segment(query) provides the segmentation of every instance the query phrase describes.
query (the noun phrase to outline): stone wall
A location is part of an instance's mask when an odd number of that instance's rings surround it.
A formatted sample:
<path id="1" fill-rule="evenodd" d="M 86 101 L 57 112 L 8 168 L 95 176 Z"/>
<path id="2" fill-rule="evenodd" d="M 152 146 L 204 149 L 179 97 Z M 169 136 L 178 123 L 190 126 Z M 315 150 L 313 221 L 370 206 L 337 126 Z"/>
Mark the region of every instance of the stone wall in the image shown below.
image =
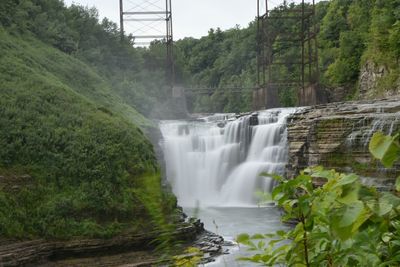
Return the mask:
<path id="1" fill-rule="evenodd" d="M 394 178 L 400 175 L 399 165 L 392 169 L 386 169 L 377 161 L 372 159 L 368 150 L 368 143 L 374 132 L 381 130 L 387 134 L 392 134 L 400 131 L 400 99 L 398 99 L 340 103 L 335 103 L 303 108 L 295 114 L 288 118 L 288 132 L 289 154 L 288 174 L 292 177 L 305 167 L 320 165 L 346 172 L 355 172 L 365 177 L 372 177 L 380 179 L 380 184 L 392 183 Z"/>

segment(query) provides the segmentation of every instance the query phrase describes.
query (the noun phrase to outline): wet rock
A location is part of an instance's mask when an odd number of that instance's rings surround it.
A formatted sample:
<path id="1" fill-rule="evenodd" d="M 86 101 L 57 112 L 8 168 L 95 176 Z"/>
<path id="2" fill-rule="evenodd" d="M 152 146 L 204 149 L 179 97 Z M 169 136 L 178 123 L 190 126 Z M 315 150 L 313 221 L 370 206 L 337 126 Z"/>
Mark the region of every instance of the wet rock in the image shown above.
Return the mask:
<path id="1" fill-rule="evenodd" d="M 217 125 L 219 128 L 224 128 L 226 125 L 226 121 L 222 122 L 218 122 Z"/>
<path id="2" fill-rule="evenodd" d="M 255 126 L 259 124 L 258 115 L 258 113 L 253 113 L 250 118 L 250 126 Z"/>
<path id="3" fill-rule="evenodd" d="M 199 234 L 197 240 L 190 246 L 192 246 L 199 249 L 203 254 L 202 264 L 214 261 L 216 257 L 222 255 L 226 253 L 226 250 L 223 249 L 223 245 L 225 244 L 223 237 L 213 233 L 206 230 L 205 230 Z"/>
<path id="4" fill-rule="evenodd" d="M 336 103 L 304 108 L 289 117 L 287 126 L 289 151 L 289 161 L 287 168 L 289 177 L 293 177 L 301 170 L 309 166 L 321 165 L 329 168 L 333 168 L 343 172 L 354 172 L 363 176 L 381 179 L 393 179 L 400 175 L 400 165 L 390 169 L 385 168 L 372 158 L 368 149 L 369 140 L 376 131 L 382 131 L 387 134 L 393 134 L 400 131 L 400 98 L 393 98 L 384 100 L 350 102 L 342 103 Z"/>

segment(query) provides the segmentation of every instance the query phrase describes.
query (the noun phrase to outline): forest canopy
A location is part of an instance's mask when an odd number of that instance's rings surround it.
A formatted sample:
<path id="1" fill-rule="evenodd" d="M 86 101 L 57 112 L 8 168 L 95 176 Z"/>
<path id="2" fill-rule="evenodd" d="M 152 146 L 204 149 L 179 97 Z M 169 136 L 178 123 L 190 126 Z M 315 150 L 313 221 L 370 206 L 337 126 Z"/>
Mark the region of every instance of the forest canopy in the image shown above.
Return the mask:
<path id="1" fill-rule="evenodd" d="M 367 97 L 371 98 L 384 96 L 388 92 L 395 90 L 399 87 L 400 31 L 400 2 L 396 0 L 333 0 L 317 2 L 315 22 L 319 30 L 317 38 L 319 51 L 320 85 L 321 89 L 326 90 L 331 101 L 361 98 L 359 90 L 360 71 L 370 66 L 379 67 L 387 72 Z M 250 88 L 256 86 L 257 81 L 256 72 L 257 61 L 256 56 L 256 22 L 250 22 L 248 26 L 241 29 L 236 27 L 226 31 L 218 29 L 211 29 L 208 35 L 199 39 L 187 38 L 176 42 L 178 60 L 177 64 L 187 79 L 182 83 L 203 87 L 237 87 Z M 251 110 L 251 90 L 244 90 L 242 94 L 232 93 L 227 90 L 217 90 L 214 94 L 199 96 L 194 99 L 193 110 L 204 112 L 238 112 Z M 297 102 L 297 94 L 295 88 L 283 88 L 280 92 L 280 101 L 283 106 L 295 106 Z M 282 57 L 294 61 L 299 55 L 299 48 L 289 48 L 284 50 Z M 293 25 L 285 25 L 290 22 L 273 24 L 277 33 Z M 287 66 L 280 69 L 280 76 L 286 77 L 294 71 Z M 292 4 L 285 7 L 276 7 L 281 10 L 299 8 Z M 338 89 L 343 91 L 343 96 L 337 96 Z"/>
<path id="2" fill-rule="evenodd" d="M 145 115 L 150 117 L 177 116 L 180 111 L 171 97 L 171 90 L 166 84 L 164 69 L 165 65 L 165 50 L 163 41 L 156 41 L 146 48 L 133 48 L 134 39 L 130 36 L 125 36 L 121 42 L 118 25 L 105 18 L 101 22 L 96 9 L 73 5 L 67 7 L 59 0 L 5 0 L 0 7 L 0 23 L 14 33 L 33 33 L 35 37 L 48 44 L 89 64 L 107 78 L 113 90 L 117 93 L 129 104 Z M 332 101 L 360 98 L 360 71 L 377 67 L 386 71 L 378 86 L 365 97 L 372 98 L 382 96 L 398 87 L 400 47 L 400 4 L 398 0 L 332 0 L 317 2 L 315 21 L 318 29 L 319 62 L 320 72 L 320 87 L 327 92 Z M 187 95 L 189 112 L 238 112 L 251 110 L 251 88 L 257 86 L 257 62 L 256 23 L 252 20 L 247 27 L 241 28 L 237 27 L 224 31 L 218 28 L 209 30 L 208 35 L 198 39 L 189 37 L 175 42 L 176 85 L 185 87 L 224 88 L 240 87 L 247 88 L 240 93 L 220 89 L 208 95 L 195 96 Z M 297 104 L 296 88 L 281 88 L 280 93 L 280 101 L 283 106 L 293 106 Z M 288 59 L 298 56 L 299 51 L 294 48 L 287 48 L 282 56 Z M 280 69 L 281 76 L 289 75 L 292 70 L 287 66 Z M 281 23 L 274 26 L 277 32 L 290 25 Z M 279 5 L 278 10 L 298 8 L 295 4 L 284 7 Z"/>

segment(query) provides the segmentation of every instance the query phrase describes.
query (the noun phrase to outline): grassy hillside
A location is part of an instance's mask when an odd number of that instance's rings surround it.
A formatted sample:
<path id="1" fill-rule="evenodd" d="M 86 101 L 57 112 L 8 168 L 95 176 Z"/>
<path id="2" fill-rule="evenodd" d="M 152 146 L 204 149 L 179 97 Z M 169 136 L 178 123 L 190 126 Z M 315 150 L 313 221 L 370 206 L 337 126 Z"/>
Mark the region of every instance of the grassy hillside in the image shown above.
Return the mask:
<path id="1" fill-rule="evenodd" d="M 145 228 L 152 228 L 150 215 L 140 197 L 143 193 L 155 191 L 162 195 L 164 199 L 156 199 L 156 205 L 167 214 L 173 209 L 174 199 L 161 192 L 160 186 L 147 187 L 143 181 L 149 179 L 156 182 L 159 178 L 157 165 L 152 146 L 137 125 L 146 126 L 150 123 L 133 108 L 123 103 L 96 71 L 84 63 L 38 40 L 31 35 L 10 34 L 4 29 L 0 29 L 0 209 L 0 237 L 48 237 L 67 238 L 73 236 L 110 236 L 125 231 L 140 231 Z"/>
<path id="2" fill-rule="evenodd" d="M 75 4 L 68 7 L 60 0 L 3 0 L 0 6 L 0 23 L 7 31 L 24 36 L 30 35 L 48 45 L 85 63 L 91 67 L 91 72 L 95 72 L 100 75 L 103 81 L 102 85 L 96 87 L 100 93 L 105 85 L 110 88 L 114 94 L 119 96 L 129 105 L 148 117 L 151 116 L 155 117 L 168 115 L 170 111 L 164 103 L 171 98 L 171 92 L 165 86 L 165 77 L 164 70 L 166 49 L 137 49 L 133 47 L 133 40 L 131 36 L 124 36 L 122 40 L 117 24 L 105 18 L 100 21 L 97 9 L 80 6 Z M 75 68 L 78 84 L 80 81 L 80 68 Z M 64 76 L 63 81 L 69 84 L 76 81 Z M 120 113 L 131 112 L 117 104 Z M 108 98 L 106 106 L 116 106 Z M 126 114 L 135 117 L 139 117 L 134 114 Z M 58 66 L 62 69 L 68 66 Z"/>

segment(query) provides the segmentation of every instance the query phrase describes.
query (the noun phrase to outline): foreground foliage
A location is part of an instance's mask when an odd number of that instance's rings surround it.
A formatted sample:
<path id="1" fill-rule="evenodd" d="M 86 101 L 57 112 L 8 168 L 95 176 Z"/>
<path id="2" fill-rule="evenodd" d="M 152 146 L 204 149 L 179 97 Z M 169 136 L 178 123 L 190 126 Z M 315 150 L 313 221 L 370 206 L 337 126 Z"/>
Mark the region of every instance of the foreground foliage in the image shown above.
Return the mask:
<path id="1" fill-rule="evenodd" d="M 293 180 L 286 180 L 278 176 L 273 177 L 281 183 L 272 191 L 272 199 L 286 212 L 282 219 L 287 222 L 295 222 L 294 228 L 288 231 L 278 231 L 277 233 L 264 235 L 260 234 L 251 237 L 245 233 L 237 237 L 238 242 L 259 253 L 243 259 L 271 266 L 278 264 L 293 266 L 398 266 L 400 262 L 400 217 L 399 178 L 396 183 L 396 192 L 379 192 L 373 187 L 364 186 L 357 175 L 337 173 L 333 170 L 326 170 L 320 167 L 305 170 Z M 399 135 L 391 138 L 377 132 L 370 143 L 370 151 L 389 168 L 400 156 Z M 323 187 L 314 184 L 323 182 Z M 265 243 L 266 238 L 273 240 Z"/>
<path id="2" fill-rule="evenodd" d="M 197 266 L 200 264 L 203 254 L 203 252 L 197 248 L 193 247 L 189 247 L 184 251 L 186 255 L 177 256 L 173 256 L 174 262 L 173 266 L 178 267 L 190 267 Z"/>

